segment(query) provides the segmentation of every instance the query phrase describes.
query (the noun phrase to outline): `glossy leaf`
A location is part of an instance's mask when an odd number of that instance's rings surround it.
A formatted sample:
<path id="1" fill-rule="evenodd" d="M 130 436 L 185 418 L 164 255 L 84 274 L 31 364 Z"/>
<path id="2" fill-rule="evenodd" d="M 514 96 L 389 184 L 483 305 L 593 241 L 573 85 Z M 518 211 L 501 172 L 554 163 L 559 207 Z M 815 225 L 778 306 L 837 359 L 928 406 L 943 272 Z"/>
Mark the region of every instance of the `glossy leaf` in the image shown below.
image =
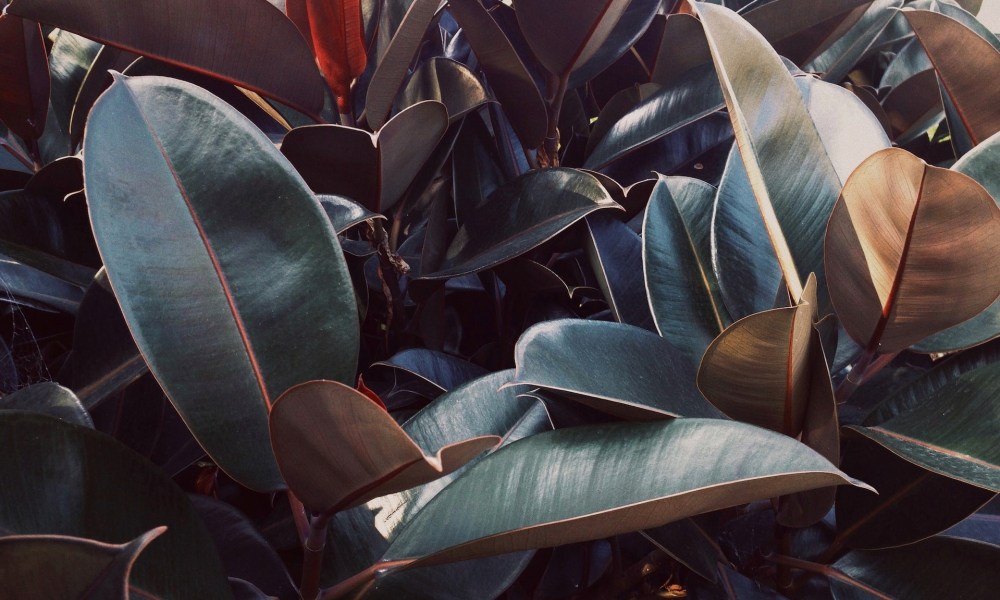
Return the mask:
<path id="1" fill-rule="evenodd" d="M 872 590 L 887 598 L 904 598 L 915 600 L 929 600 L 945 596 L 959 598 L 986 598 L 992 596 L 1000 583 L 1000 572 L 994 567 L 1000 559 L 1000 547 L 980 542 L 944 537 L 934 537 L 918 544 L 885 550 L 869 551 L 862 550 L 851 552 L 831 566 L 866 587 L 831 578 L 831 589 L 836 600 L 851 600 L 872 597 Z"/>
<path id="2" fill-rule="evenodd" d="M 413 559 L 425 565 L 600 538 L 653 526 L 744 502 L 828 485 L 863 484 L 847 478 L 824 459 L 790 438 L 740 423 L 710 419 L 681 419 L 646 423 L 620 423 L 569 428 L 532 436 L 497 452 L 478 463 L 436 497 L 395 540 L 384 558 L 388 560 Z M 473 497 L 483 510 L 473 511 L 457 510 Z M 445 531 L 438 526 L 443 515 L 448 515 L 449 526 Z M 623 472 L 643 474 L 623 481 Z M 740 447 L 739 460 L 733 460 L 733 447 Z M 496 486 L 497 480 L 509 481 L 508 485 Z M 556 463 L 560 469 L 543 468 Z"/>
<path id="3" fill-rule="evenodd" d="M 802 296 L 802 280 L 809 271 L 817 274 L 821 297 L 824 293 L 825 279 L 822 273 L 822 246 L 817 234 L 825 223 L 826 211 L 835 201 L 840 184 L 834 165 L 825 151 L 820 135 L 796 86 L 780 59 L 761 36 L 731 11 L 712 5 L 699 5 L 699 11 L 730 115 L 743 164 L 790 295 L 795 302 Z M 791 164 L 799 164 L 806 159 L 813 167 L 806 172 L 790 169 Z M 770 110 L 778 95 L 784 110 L 777 114 Z M 802 201 L 803 197 L 813 198 L 808 204 Z"/>
<path id="4" fill-rule="evenodd" d="M 103 45 L 60 28 L 52 33 L 54 39 L 49 56 L 50 86 L 50 106 L 44 135 L 38 141 L 44 162 L 50 162 L 66 155 L 71 151 L 69 135 L 72 111 L 81 86 L 91 65 Z"/>
<path id="5" fill-rule="evenodd" d="M 585 63 L 595 54 L 611 33 L 615 25 L 628 6 L 628 0 L 517 0 L 515 6 L 517 18 L 524 36 L 537 58 L 549 72 L 560 77 L 567 77 L 574 68 Z"/>
<path id="6" fill-rule="evenodd" d="M 606 132 L 589 155 L 585 164 L 587 168 L 598 169 L 642 147 L 666 136 L 719 110 L 723 105 L 718 83 L 710 71 L 710 67 L 706 66 L 691 71 L 679 81 L 654 93 L 618 119 Z"/>
<path id="7" fill-rule="evenodd" d="M 93 428 L 94 424 L 89 414 L 73 392 L 58 384 L 51 382 L 40 382 L 28 386 L 10 394 L 0 397 L 0 410 L 21 410 L 48 415 L 70 424 Z"/>
<path id="8" fill-rule="evenodd" d="M 70 262 L 49 254 L 18 244 L 0 240 L 0 270 L 7 293 L 7 300 L 11 302 L 39 308 L 75 314 L 83 295 L 83 291 L 94 276 L 94 270 Z"/>
<path id="9" fill-rule="evenodd" d="M 84 538 L 55 535 L 16 535 L 0 537 L 0 586 L 9 591 L 17 590 L 18 597 L 28 600 L 43 600 L 49 598 L 98 597 L 110 600 L 127 600 L 130 596 L 129 576 L 133 565 L 141 552 L 167 529 L 161 526 L 151 530 L 126 544 L 107 544 Z"/>
<path id="10" fill-rule="evenodd" d="M 526 148 L 533 149 L 541 145 L 546 133 L 548 118 L 544 101 L 532 77 L 503 31 L 479 0 L 451 0 L 449 4 L 449 9 L 467 37 L 491 88 L 495 94 L 517 135 Z"/>
<path id="11" fill-rule="evenodd" d="M 12 14 L 3 14 L 0 18 L 0 45 L 4 50 L 0 55 L 0 112 L 0 120 L 12 131 L 25 140 L 35 140 L 41 136 L 45 126 L 49 102 L 50 83 L 47 62 L 47 57 L 41 27 L 38 23 L 24 20 Z"/>
<path id="12" fill-rule="evenodd" d="M 93 105 L 103 91 L 109 87 L 113 79 L 110 71 L 123 72 L 137 59 L 138 55 L 113 46 L 102 46 L 88 69 L 85 77 L 81 83 L 69 115 L 68 132 L 71 137 L 71 147 L 77 147 L 82 139 L 86 120 Z"/>
<path id="13" fill-rule="evenodd" d="M 441 0 L 413 0 L 384 54 L 380 56 L 377 66 L 368 87 L 365 102 L 365 113 L 368 124 L 374 129 L 380 129 L 386 121 L 425 33 L 429 26 L 439 5 Z"/>
<path id="14" fill-rule="evenodd" d="M 641 268 L 642 258 L 642 239 L 624 223 L 607 212 L 585 218 L 586 234 L 584 244 L 591 266 L 598 280 L 598 285 L 602 291 L 616 320 L 620 322 L 651 330 L 655 328 Z"/>
<path id="15" fill-rule="evenodd" d="M 283 486 L 268 444 L 266 416 L 273 398 L 295 383 L 322 377 L 353 382 L 358 340 L 357 318 L 353 290 L 335 234 L 315 197 L 259 129 L 215 97 L 191 85 L 174 80 L 152 77 L 119 79 L 94 107 L 85 139 L 87 193 L 95 233 L 111 283 L 138 346 L 154 374 L 200 442 L 227 473 L 251 488 L 269 490 Z M 252 198 L 268 199 L 251 211 L 241 209 Z"/>
<path id="16" fill-rule="evenodd" d="M 448 126 L 448 112 L 440 102 L 424 101 L 413 105 L 396 115 L 374 135 L 359 129 L 338 125 L 313 125 L 296 128 L 286 135 L 280 150 L 296 168 L 312 190 L 319 194 L 338 195 L 345 196 L 376 212 L 387 210 L 401 197 L 442 138 Z"/>
<path id="17" fill-rule="evenodd" d="M 482 84 L 468 68 L 460 63 L 443 58 L 433 58 L 419 65 L 400 94 L 399 104 L 403 109 L 424 100 L 434 100 L 442 103 L 446 107 L 449 120 L 453 122 L 491 100 Z"/>
<path id="18" fill-rule="evenodd" d="M 455 356 L 424 348 L 411 348 L 399 352 L 388 359 L 373 364 L 371 368 L 380 367 L 403 371 L 425 380 L 445 391 L 449 391 L 477 378 L 486 375 L 487 371 L 476 364 Z"/>
<path id="19" fill-rule="evenodd" d="M 440 397 L 403 424 L 403 429 L 423 447 L 439 447 L 476 436 L 497 435 L 503 438 L 503 445 L 552 428 L 545 406 L 538 400 L 519 396 L 520 387 L 500 387 L 511 381 L 513 370 L 484 375 Z M 352 550 L 335 554 L 337 579 L 344 578 L 362 570 L 379 560 L 392 541 L 432 498 L 463 473 L 465 468 L 424 485 L 372 500 L 364 505 L 339 513 L 332 520 L 328 543 L 343 544 L 345 539 L 353 539 Z M 372 597 L 397 598 L 415 596 L 493 597 L 509 586 L 512 578 L 524 568 L 533 553 L 525 552 L 461 563 L 393 573 L 379 579 Z"/>
<path id="20" fill-rule="evenodd" d="M 777 0 L 755 5 L 740 15 L 756 28 L 780 55 L 787 58 L 797 65 L 802 65 L 810 61 L 832 44 L 850 27 L 855 24 L 872 0 Z"/>
<path id="21" fill-rule="evenodd" d="M 82 0 L 19 0 L 6 8 L 9 13 L 67 30 L 109 45 L 210 74 L 231 83 L 257 91 L 312 115 L 318 115 L 322 109 L 324 98 L 322 82 L 308 47 L 295 27 L 277 8 L 265 0 L 239 0 L 238 4 L 207 5 L 196 0 L 183 0 L 179 2 L 138 4 L 125 0 L 96 4 Z"/>
<path id="22" fill-rule="evenodd" d="M 286 14 L 300 16 L 300 19 L 293 19 L 303 36 L 309 41 L 318 65 L 331 89 L 337 97 L 338 106 L 341 113 L 347 112 L 350 105 L 349 98 L 352 82 L 364 71 L 367 61 L 361 5 L 361 0 L 286 0 Z"/>
<path id="23" fill-rule="evenodd" d="M 850 29 L 845 32 L 826 50 L 803 67 L 806 71 L 820 73 L 824 82 L 839 83 L 869 50 L 889 23 L 897 14 L 897 8 L 903 5 L 904 0 L 874 0 Z"/>
<path id="24" fill-rule="evenodd" d="M 993 364 L 963 374 L 942 387 L 930 398 L 912 410 L 871 427 L 849 426 L 850 430 L 869 438 L 907 460 L 930 471 L 1000 494 L 1000 447 L 995 442 L 1000 432 L 1000 421 L 982 416 L 995 414 L 999 401 L 993 391 L 1000 380 L 1000 366 Z"/>
<path id="25" fill-rule="evenodd" d="M 569 89 L 581 86 L 615 64 L 619 59 L 633 48 L 650 26 L 660 9 L 660 2 L 656 0 L 630 0 L 611 31 L 586 62 L 578 65 L 574 70 L 569 82 Z"/>
<path id="26" fill-rule="evenodd" d="M 891 90 L 882 103 L 891 127 L 893 140 L 903 143 L 922 133 L 939 122 L 943 110 L 936 74 L 929 68 L 905 80 Z"/>
<path id="27" fill-rule="evenodd" d="M 933 335 L 915 345 L 916 350 L 924 352 L 941 352 L 955 350 L 979 344 L 1000 335 L 1000 299 L 974 318 Z M 963 156 L 952 166 L 952 170 L 968 175 L 984 187 L 996 201 L 1000 204 L 1000 174 L 995 166 L 1000 162 L 1000 131 Z"/>
<path id="28" fill-rule="evenodd" d="M 931 61 L 946 93 L 955 106 L 960 122 L 954 125 L 960 126 L 969 136 L 974 146 L 1000 130 L 1000 95 L 990 86 L 982 86 L 982 74 L 1000 71 L 1000 52 L 981 37 L 951 17 L 925 10 L 904 10 L 904 14 Z"/>
<path id="29" fill-rule="evenodd" d="M 587 215 L 599 209 L 620 208 L 593 176 L 574 169 L 556 168 L 530 172 L 505 184 L 494 192 L 483 206 L 461 226 L 449 246 L 440 269 L 432 273 L 420 273 L 421 279 L 443 279 L 480 271 L 516 257 L 538 246 Z"/>
<path id="30" fill-rule="evenodd" d="M 967 517 L 996 495 L 991 491 L 932 472 L 912 463 L 865 437 L 852 434 L 845 436 L 844 453 L 841 468 L 853 477 L 861 478 L 878 490 L 878 495 L 865 490 L 838 488 L 836 502 L 837 534 L 832 544 L 837 548 L 885 548 L 914 543 L 943 531 Z"/>
<path id="31" fill-rule="evenodd" d="M 705 400 L 695 387 L 692 366 L 687 357 L 658 335 L 635 327 L 620 324 L 567 319 L 544 322 L 529 328 L 520 338 L 515 349 L 516 383 L 541 387 L 570 395 L 574 400 L 622 418 L 637 420 L 648 420 L 672 417 L 722 417 L 721 413 Z M 634 360 L 638 356 L 643 356 L 645 360 Z"/>
<path id="32" fill-rule="evenodd" d="M 495 436 L 483 436 L 462 440 L 437 449 L 423 449 L 402 430 L 383 408 L 353 388 L 332 381 L 312 381 L 294 386 L 283 394 L 275 404 L 270 416 L 271 440 L 280 469 L 289 486 L 304 505 L 316 512 L 331 513 L 362 504 L 374 498 L 423 484 L 455 470 L 479 454 L 496 446 L 501 440 Z"/>
<path id="33" fill-rule="evenodd" d="M 53 534 L 87 538 L 111 544 L 125 543 L 157 526 L 166 525 L 167 531 L 139 557 L 132 571 L 131 581 L 140 588 L 158 597 L 170 599 L 231 597 L 224 573 L 203 525 L 182 491 L 156 467 L 105 435 L 84 428 L 68 425 L 50 417 L 3 410 L 0 414 L 0 442 L 6 450 L 0 457 L 0 476 L 5 483 L 0 488 L 0 528 L 14 534 Z"/>
<path id="34" fill-rule="evenodd" d="M 826 239 L 826 261 L 831 284 L 831 298 L 844 327 L 855 341 L 872 351 L 891 352 L 901 350 L 938 331 L 971 318 L 994 302 L 1000 292 L 1000 284 L 993 275 L 1000 250 L 1000 209 L 986 190 L 972 179 L 960 173 L 927 165 L 920 159 L 900 149 L 886 149 L 871 156 L 851 175 L 832 213 Z"/>
<path id="35" fill-rule="evenodd" d="M 383 215 L 371 211 L 357 203 L 344 197 L 332 195 L 318 195 L 318 198 L 332 225 L 339 235 L 352 227 L 366 221 L 374 219 L 386 219 Z"/>
<path id="36" fill-rule="evenodd" d="M 678 349 L 687 353 L 692 362 L 698 362 L 708 346 L 728 324 L 728 316 L 719 296 L 718 285 L 710 261 L 709 240 L 711 209 L 716 190 L 706 183 L 695 179 L 660 176 L 650 198 L 643 222 L 642 240 L 643 270 L 652 313 L 659 333 Z"/>

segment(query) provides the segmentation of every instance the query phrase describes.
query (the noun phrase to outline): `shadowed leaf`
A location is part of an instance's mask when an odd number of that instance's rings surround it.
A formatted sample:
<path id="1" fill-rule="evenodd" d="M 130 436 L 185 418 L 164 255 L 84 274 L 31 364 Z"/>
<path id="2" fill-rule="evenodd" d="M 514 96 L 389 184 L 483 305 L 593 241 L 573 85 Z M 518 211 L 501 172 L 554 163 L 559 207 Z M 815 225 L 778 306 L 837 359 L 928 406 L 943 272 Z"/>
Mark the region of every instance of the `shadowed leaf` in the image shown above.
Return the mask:
<path id="1" fill-rule="evenodd" d="M 125 544 L 106 544 L 95 540 L 61 535 L 16 535 L 0 537 L 0 586 L 7 591 L 17 590 L 18 597 L 27 600 L 43 600 L 52 598 L 90 597 L 108 600 L 129 600 L 129 574 L 140 553 L 156 538 L 165 532 L 167 528 L 160 526 Z"/>
<path id="2" fill-rule="evenodd" d="M 286 12 L 296 24 L 303 36 L 310 43 L 318 65 L 331 89 L 337 97 L 338 106 L 341 113 L 347 112 L 352 81 L 364 71 L 367 61 L 361 5 L 361 0 L 286 0 Z"/>
<path id="3" fill-rule="evenodd" d="M 41 27 L 38 23 L 25 20 L 11 14 L 2 14 L 0 18 L 0 62 L 0 120 L 12 131 L 25 140 L 35 140 L 41 136 L 45 126 L 49 103 L 50 82 L 45 47 Z"/>
<path id="4" fill-rule="evenodd" d="M 21 410 L 48 415 L 70 424 L 93 428 L 94 424 L 89 414 L 74 393 L 61 385 L 51 382 L 40 382 L 28 386 L 0 398 L 0 410 Z"/>
<path id="5" fill-rule="evenodd" d="M 183 0 L 167 3 L 118 0 L 94 4 L 85 0 L 18 0 L 6 8 L 10 13 L 73 32 L 106 44 L 213 75 L 224 80 L 262 93 L 312 115 L 319 115 L 325 99 L 322 82 L 308 47 L 294 25 L 267 0 L 240 0 L 224 4 L 207 4 L 194 0 Z"/>
<path id="6" fill-rule="evenodd" d="M 489 97 L 481 82 L 477 78 L 465 65 L 449 59 L 436 57 L 421 64 L 410 78 L 400 95 L 398 105 L 404 109 L 421 101 L 434 100 L 442 103 L 446 107 L 449 121 L 453 122 L 475 109 L 490 101 Z"/>
<path id="7" fill-rule="evenodd" d="M 599 49 L 614 29 L 615 25 L 628 6 L 630 0 L 518 0 L 515 4 L 517 19 L 525 38 L 538 59 L 550 73 L 562 77 L 567 77 L 574 68 L 587 62 Z"/>

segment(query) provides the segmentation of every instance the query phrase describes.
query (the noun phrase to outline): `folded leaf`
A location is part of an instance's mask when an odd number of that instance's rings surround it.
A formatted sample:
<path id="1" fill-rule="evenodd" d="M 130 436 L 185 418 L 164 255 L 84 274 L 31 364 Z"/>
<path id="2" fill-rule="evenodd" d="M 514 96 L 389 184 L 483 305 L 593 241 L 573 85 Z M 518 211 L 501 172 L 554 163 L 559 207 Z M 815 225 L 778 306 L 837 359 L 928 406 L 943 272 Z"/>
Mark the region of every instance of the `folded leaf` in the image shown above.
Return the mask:
<path id="1" fill-rule="evenodd" d="M 845 476 L 825 460 L 793 439 L 745 424 L 713 419 L 681 419 L 646 423 L 620 423 L 569 428 L 532 436 L 502 449 L 475 465 L 431 501 L 390 546 L 384 560 L 415 560 L 411 565 L 427 565 L 607 537 L 750 501 L 828 485 L 850 484 L 866 486 Z M 463 510 L 472 498 L 481 510 Z M 439 527 L 447 515 L 448 528 Z M 635 475 L 623 479 L 623 472 Z"/>
<path id="2" fill-rule="evenodd" d="M 317 199 L 264 134 L 228 105 L 194 85 L 159 77 L 120 78 L 97 102 L 89 120 L 85 141 L 87 195 L 95 234 L 112 285 L 137 344 L 151 370 L 201 444 L 224 470 L 246 486 L 265 491 L 284 487 L 268 442 L 267 413 L 273 399 L 288 387 L 305 380 L 325 378 L 354 382 L 359 327 L 353 289 L 336 235 Z"/>
<path id="3" fill-rule="evenodd" d="M 491 100 L 482 83 L 468 67 L 455 61 L 440 57 L 435 57 L 421 64 L 414 72 L 401 92 L 397 105 L 403 109 L 425 100 L 434 100 L 442 103 L 447 110 L 449 121 L 452 123 Z"/>
<path id="4" fill-rule="evenodd" d="M 843 325 L 854 340 L 871 351 L 897 352 L 936 332 L 973 317 L 994 302 L 1000 294 L 1000 282 L 995 275 L 1000 266 L 1000 209 L 987 191 L 974 180 L 958 172 L 934 167 L 901 149 L 885 149 L 871 156 L 851 175 L 831 215 L 826 238 L 826 262 L 832 302 Z"/>
<path id="5" fill-rule="evenodd" d="M 179 0 L 168 3 L 119 0 L 97 3 L 80 0 L 19 0 L 6 8 L 7 12 L 73 32 L 85 37 L 126 50 L 210 74 L 231 83 L 257 91 L 311 115 L 319 115 L 324 103 L 323 85 L 308 46 L 294 26 L 276 7 L 266 0 L 240 0 L 223 4 L 208 4 L 195 0 Z"/>
<path id="6" fill-rule="evenodd" d="M 276 401 L 270 416 L 271 439 L 281 472 L 290 488 L 306 507 L 318 513 L 333 513 L 362 504 L 373 498 L 400 491 L 431 481 L 455 470 L 482 452 L 496 446 L 501 440 L 495 436 L 483 436 L 462 440 L 430 451 L 437 454 L 429 455 L 409 437 L 383 408 L 353 388 L 331 381 L 312 381 L 292 387 Z"/>
<path id="7" fill-rule="evenodd" d="M 350 108 L 349 97 L 353 80 L 364 71 L 367 61 L 361 5 L 360 0 L 286 0 L 286 14 L 298 16 L 293 19 L 302 34 L 308 41 L 316 56 L 317 63 L 331 89 L 337 97 L 338 106 L 342 114 Z"/>

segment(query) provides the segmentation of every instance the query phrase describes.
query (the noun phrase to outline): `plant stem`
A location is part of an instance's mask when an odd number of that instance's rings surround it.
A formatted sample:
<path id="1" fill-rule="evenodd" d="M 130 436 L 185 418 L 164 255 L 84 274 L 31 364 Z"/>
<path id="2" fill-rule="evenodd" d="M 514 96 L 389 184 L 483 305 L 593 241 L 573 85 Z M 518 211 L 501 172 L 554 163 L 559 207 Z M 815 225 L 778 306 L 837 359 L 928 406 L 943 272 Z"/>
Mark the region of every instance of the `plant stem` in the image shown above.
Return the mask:
<path id="1" fill-rule="evenodd" d="M 852 578 L 835 568 L 825 565 L 777 554 L 771 554 L 764 557 L 768 561 L 778 564 L 812 573 L 823 575 L 831 579 L 835 579 L 862 590 L 880 600 L 893 600 L 892 596 L 888 596 L 856 579 Z"/>
<path id="2" fill-rule="evenodd" d="M 548 125 L 547 135 L 539 152 L 538 163 L 540 167 L 556 167 L 560 164 L 558 152 L 560 135 L 558 126 L 562 103 L 568 86 L 569 74 L 567 73 L 561 76 L 551 76 L 549 83 L 550 87 L 553 91 L 552 95 L 547 99 Z"/>
<path id="3" fill-rule="evenodd" d="M 303 505 L 293 493 L 289 490 L 288 495 L 288 499 L 291 509 L 292 515 L 301 544 L 305 545 L 309 532 L 310 527 L 309 520 Z"/>
<path id="4" fill-rule="evenodd" d="M 304 557 L 300 593 L 304 600 L 315 600 L 319 594 L 319 583 L 325 547 L 328 524 L 332 513 L 323 513 L 313 518 L 310 522 L 309 533 L 303 546 Z"/>
<path id="5" fill-rule="evenodd" d="M 381 570 L 396 567 L 404 566 L 413 562 L 413 560 L 399 560 L 377 563 L 354 575 L 323 591 L 320 600 L 337 600 L 346 596 L 353 591 L 363 588 L 373 581 L 377 572 Z"/>

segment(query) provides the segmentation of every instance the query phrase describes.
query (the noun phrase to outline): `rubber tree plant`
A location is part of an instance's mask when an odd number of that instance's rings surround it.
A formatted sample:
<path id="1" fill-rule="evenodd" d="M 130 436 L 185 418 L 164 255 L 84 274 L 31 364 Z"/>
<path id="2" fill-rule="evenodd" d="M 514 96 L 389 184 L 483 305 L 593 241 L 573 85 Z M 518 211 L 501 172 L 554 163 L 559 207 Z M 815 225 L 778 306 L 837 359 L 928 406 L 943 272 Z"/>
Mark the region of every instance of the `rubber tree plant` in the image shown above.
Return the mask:
<path id="1" fill-rule="evenodd" d="M 985 598 L 998 587 L 1000 459 L 1000 87 L 1000 41 L 977 17 L 977 0 L 514 0 L 234 0 L 228 1 L 12 0 L 0 16 L 0 538 L 0 587 L 20 597 L 279 598 Z"/>

